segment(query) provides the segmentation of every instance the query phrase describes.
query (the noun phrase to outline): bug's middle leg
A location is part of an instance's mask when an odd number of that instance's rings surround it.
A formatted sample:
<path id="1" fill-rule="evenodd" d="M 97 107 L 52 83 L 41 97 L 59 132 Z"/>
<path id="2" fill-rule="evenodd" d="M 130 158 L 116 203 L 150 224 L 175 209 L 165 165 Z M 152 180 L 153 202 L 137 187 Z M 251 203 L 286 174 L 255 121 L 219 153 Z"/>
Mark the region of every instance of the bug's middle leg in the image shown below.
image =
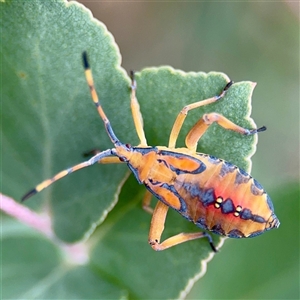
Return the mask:
<path id="1" fill-rule="evenodd" d="M 204 114 L 200 120 L 194 125 L 187 135 L 185 141 L 187 148 L 195 152 L 196 152 L 197 143 L 204 133 L 205 133 L 209 126 L 215 122 L 219 125 L 228 130 L 234 131 L 244 135 L 249 135 L 266 130 L 266 126 L 256 129 L 247 129 L 239 126 L 220 114 L 212 112 L 212 113 Z"/>
<path id="2" fill-rule="evenodd" d="M 182 127 L 184 121 L 189 111 L 193 109 L 213 103 L 219 100 L 224 97 L 227 91 L 233 83 L 233 81 L 229 81 L 231 82 L 228 82 L 219 95 L 203 100 L 190 104 L 186 106 L 181 110 L 176 119 L 172 128 L 171 133 L 169 139 L 169 148 L 175 148 L 176 144 L 177 138 Z"/>
<path id="3" fill-rule="evenodd" d="M 212 239 L 210 235 L 204 232 L 186 233 L 180 233 L 169 238 L 160 243 L 161 234 L 163 233 L 165 221 L 168 210 L 169 207 L 163 203 L 159 201 L 156 206 L 154 210 L 151 222 L 148 241 L 152 248 L 157 251 L 161 251 L 182 243 L 192 240 L 205 237 L 208 238 L 211 247 L 214 252 L 218 252 L 214 245 Z"/>

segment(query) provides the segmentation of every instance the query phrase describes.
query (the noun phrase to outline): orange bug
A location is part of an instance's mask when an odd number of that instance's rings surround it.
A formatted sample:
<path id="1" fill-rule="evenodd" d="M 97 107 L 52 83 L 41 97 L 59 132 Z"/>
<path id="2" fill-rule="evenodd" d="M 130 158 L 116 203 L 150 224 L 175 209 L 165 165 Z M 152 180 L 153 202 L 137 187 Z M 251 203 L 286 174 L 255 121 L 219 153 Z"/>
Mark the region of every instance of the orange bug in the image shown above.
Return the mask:
<path id="1" fill-rule="evenodd" d="M 143 122 L 136 96 L 136 83 L 132 72 L 131 99 L 131 106 L 134 123 L 140 142 L 136 147 L 120 142 L 115 134 L 109 121 L 100 103 L 95 89 L 91 70 L 88 61 L 86 51 L 83 56 L 86 79 L 90 89 L 92 99 L 105 126 L 108 135 L 115 147 L 98 153 L 88 160 L 58 173 L 50 179 L 44 181 L 23 196 L 22 201 L 41 191 L 56 181 L 73 172 L 97 163 L 126 163 L 140 184 L 144 184 L 147 189 L 143 202 L 143 208 L 153 214 L 149 234 L 149 243 L 154 250 L 163 250 L 187 241 L 204 237 L 208 238 L 212 250 L 217 251 L 209 234 L 205 232 L 187 233 L 181 233 L 160 242 L 168 209 L 170 207 L 174 209 L 184 217 L 202 229 L 211 231 L 220 235 L 235 238 L 253 237 L 273 228 L 278 228 L 280 224 L 274 212 L 272 201 L 259 183 L 244 171 L 228 162 L 209 155 L 195 152 L 198 141 L 211 124 L 215 122 L 224 128 L 245 135 L 249 135 L 266 130 L 266 126 L 256 129 L 246 129 L 237 125 L 218 113 L 212 113 L 204 114 L 188 133 L 185 140 L 186 148 L 175 148 L 176 141 L 188 111 L 220 100 L 233 83 L 232 81 L 228 82 L 220 94 L 211 98 L 193 103 L 184 107 L 177 116 L 170 135 L 168 147 L 160 146 L 154 147 L 148 146 L 143 128 Z M 149 207 L 152 194 L 159 200 L 154 210 Z"/>

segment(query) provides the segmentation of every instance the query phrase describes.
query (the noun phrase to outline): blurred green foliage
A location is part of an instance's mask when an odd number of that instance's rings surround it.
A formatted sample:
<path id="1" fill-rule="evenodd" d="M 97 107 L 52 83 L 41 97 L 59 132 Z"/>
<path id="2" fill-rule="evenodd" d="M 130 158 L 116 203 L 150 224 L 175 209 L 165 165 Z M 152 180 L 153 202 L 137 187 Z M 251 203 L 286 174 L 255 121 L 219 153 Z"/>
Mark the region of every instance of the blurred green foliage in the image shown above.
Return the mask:
<path id="1" fill-rule="evenodd" d="M 260 134 L 258 150 L 253 160 L 252 173 L 265 187 L 273 199 L 276 213 L 281 221 L 280 228 L 256 239 L 242 240 L 227 240 L 221 251 L 208 266 L 208 272 L 195 286 L 188 296 L 189 299 L 299 299 L 299 19 L 299 8 L 288 3 L 268 3 L 174 2 L 170 3 L 132 2 L 121 3 L 85 2 L 85 6 L 90 6 L 96 18 L 105 23 L 114 36 L 123 56 L 123 68 L 139 70 L 147 66 L 168 65 L 186 71 L 223 71 L 234 81 L 250 80 L 258 82 L 253 98 L 253 117 L 258 125 L 267 125 L 268 131 Z M 89 121 L 90 143 L 84 127 L 76 129 L 82 140 L 72 137 L 72 144 L 57 148 L 51 143 L 52 154 L 59 170 L 66 163 L 81 161 L 80 153 L 88 144 L 92 147 L 109 144 L 105 134 L 101 135 L 101 125 L 92 107 L 82 115 L 88 93 L 81 94 L 79 83 L 85 82 L 82 74 L 79 56 L 75 59 L 77 49 L 95 43 L 101 44 L 103 36 L 98 39 L 87 21 L 83 29 L 80 25 L 76 30 L 82 44 L 69 45 L 70 39 L 51 42 L 58 48 L 52 53 L 49 48 L 49 58 L 58 57 L 66 61 L 69 69 L 76 69 L 72 77 L 68 71 L 63 79 L 51 78 L 51 83 L 57 84 L 57 90 L 45 91 L 54 101 L 51 106 L 55 107 L 55 100 L 62 96 L 66 101 L 70 96 L 70 89 L 66 90 L 62 86 L 74 86 L 73 94 L 76 115 L 67 115 L 71 122 L 81 117 L 83 122 Z M 46 297 L 60 298 L 66 291 L 65 298 L 94 297 L 87 292 L 96 289 L 108 298 L 125 297 L 129 296 L 112 275 L 100 268 L 106 263 L 121 260 L 118 244 L 135 259 L 121 234 L 95 246 L 92 258 L 95 267 L 92 274 L 88 268 L 80 267 L 73 272 L 54 273 L 49 279 L 55 281 Z M 130 238 L 141 243 L 144 256 L 137 267 L 135 260 L 129 261 L 136 278 L 123 278 L 130 284 L 140 281 L 131 297 L 138 298 L 149 288 L 156 288 L 150 280 L 154 268 L 159 274 L 159 290 L 169 290 L 182 285 L 182 273 L 196 272 L 202 252 L 194 262 L 195 270 L 190 270 L 191 261 L 184 260 L 197 250 L 192 245 L 166 253 L 156 253 L 146 244 L 146 232 L 150 216 L 142 220 L 137 220 L 140 227 L 134 229 L 130 223 L 123 227 L 121 222 L 114 230 L 128 232 L 137 229 L 137 235 Z M 14 151 L 6 152 L 7 161 L 23 162 L 17 175 L 7 164 L 6 183 L 3 188 L 13 192 L 15 197 L 29 186 L 29 182 L 36 182 L 50 175 L 49 155 L 42 158 L 44 169 L 33 161 L 32 151 L 22 147 L 22 158 Z M 43 257 L 34 252 L 28 259 L 28 266 L 20 264 L 15 270 L 10 268 L 11 280 L 18 274 L 19 288 L 38 281 L 45 271 L 39 269 L 39 260 L 46 257 L 53 262 L 48 267 L 61 263 L 61 258 L 47 241 L 38 246 L 30 231 L 29 238 L 21 246 L 10 239 L 6 240 L 5 245 L 12 263 L 17 259 L 17 252 L 10 253 L 11 246 L 25 249 L 31 245 L 36 249 L 46 249 Z M 71 239 L 76 239 L 77 229 L 84 230 L 92 221 L 90 215 L 97 216 L 92 200 L 87 198 L 81 203 L 82 196 L 65 182 L 57 186 L 58 190 L 69 192 L 76 201 L 71 205 L 64 201 L 57 202 L 55 213 L 63 215 L 66 211 L 76 219 L 78 212 L 86 212 L 73 229 L 71 225 L 58 221 L 56 231 L 68 225 L 70 229 Z M 108 100 L 114 85 L 120 84 L 123 91 L 113 97 L 122 101 L 128 82 L 122 73 L 106 74 L 93 62 L 99 82 L 111 79 L 104 95 Z M 36 132 L 31 134 L 26 122 L 28 107 L 22 104 L 19 108 L 26 118 L 18 118 L 9 130 L 15 131 L 22 127 L 34 141 Z M 30 58 L 19 60 L 17 56 L 22 55 L 21 40 L 15 39 L 15 50 L 10 53 L 15 58 L 13 62 L 31 65 Z M 77 187 L 89 185 L 84 177 L 99 178 L 99 168 L 77 176 Z M 128 128 L 132 128 L 132 121 L 112 115 L 113 123 L 123 122 L 120 137 L 128 137 Z M 61 66 L 66 62 L 48 62 L 48 74 L 62 74 Z M 49 134 L 43 121 L 36 117 L 31 120 L 41 136 Z M 70 126 L 66 121 L 51 132 L 52 136 L 61 138 L 62 143 L 66 137 L 60 128 Z M 115 218 L 136 218 L 130 211 L 122 217 L 113 211 L 107 220 L 108 228 Z M 41 95 L 34 96 L 35 86 L 27 88 L 24 98 L 36 101 Z M 67 103 L 60 113 L 51 113 L 52 122 L 58 122 L 68 110 Z M 171 224 L 176 224 L 176 228 L 170 228 L 170 232 L 178 232 L 184 225 L 171 215 Z M 27 273 L 17 273 L 20 266 L 26 271 L 35 267 L 29 282 L 23 281 Z M 21 36 L 32 41 L 41 37 L 25 31 Z M 37 156 L 49 145 L 42 143 L 34 149 Z M 138 202 L 141 191 L 137 195 L 132 193 L 132 206 Z M 85 282 L 86 291 L 82 291 L 77 285 L 78 281 Z M 71 30 L 66 26 L 60 36 L 67 37 Z M 7 119 L 14 117 L 15 111 L 11 110 L 5 112 Z M 113 283 L 98 282 L 99 274 Z M 42 198 L 38 197 L 28 205 L 37 206 Z M 72 15 L 62 14 L 62 18 L 67 24 Z M 40 295 L 41 290 L 33 290 L 28 296 Z M 21 229 L 16 227 L 15 235 L 20 239 Z M 19 73 L 20 80 L 28 75 L 36 76 L 32 74 Z M 10 99 L 16 99 L 17 89 L 10 95 Z M 113 103 L 110 99 L 108 110 L 114 111 Z M 32 166 L 31 170 L 24 166 L 24 159 Z M 122 193 L 129 192 L 132 179 Z M 15 143 L 25 145 L 22 136 Z M 106 48 L 108 56 L 113 54 L 111 48 Z M 9 71 L 13 73 L 14 65 L 9 63 Z M 158 270 L 164 264 L 171 269 Z M 143 273 L 138 273 L 135 267 L 143 268 Z M 36 21 L 35 25 L 38 29 L 42 24 Z M 58 95 L 63 89 L 67 95 Z M 104 228 L 97 233 L 102 237 Z M 137 138 L 132 132 L 132 142 Z M 112 65 L 118 59 L 112 57 Z M 37 63 L 36 69 L 44 67 Z M 6 49 L 4 42 L 0 48 Z M 12 62 L 4 57 L 4 62 Z M 15 227 L 5 223 L 10 229 Z M 129 103 L 125 103 L 127 112 Z M 121 207 L 127 203 L 118 203 Z M 45 198 L 50 198 L 49 191 Z M 109 252 L 106 248 L 116 250 Z M 187 256 L 183 256 L 183 248 Z M 14 182 L 19 182 L 17 188 Z"/>

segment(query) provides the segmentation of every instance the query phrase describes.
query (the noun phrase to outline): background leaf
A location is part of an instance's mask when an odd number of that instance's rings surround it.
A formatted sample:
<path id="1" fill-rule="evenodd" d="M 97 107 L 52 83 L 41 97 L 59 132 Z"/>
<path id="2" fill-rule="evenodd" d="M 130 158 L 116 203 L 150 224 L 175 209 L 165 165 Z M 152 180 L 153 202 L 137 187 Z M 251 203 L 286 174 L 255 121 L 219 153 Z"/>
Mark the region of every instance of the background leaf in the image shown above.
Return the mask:
<path id="1" fill-rule="evenodd" d="M 90 265 L 73 265 L 66 262 L 66 257 L 69 253 L 63 252 L 61 248 L 56 244 L 46 239 L 35 231 L 5 217 L 2 221 L 1 249 L 2 251 L 2 274 L 1 278 L 3 299 L 57 299 L 61 298 L 66 299 L 93 299 L 96 297 L 103 299 L 123 299 L 127 296 L 127 292 L 123 289 L 105 279 L 103 279 L 92 271 Z"/>
<path id="2" fill-rule="evenodd" d="M 100 97 L 105 100 L 104 108 L 109 112 L 120 111 L 120 107 L 125 111 L 129 111 L 129 98 L 128 79 L 120 66 L 120 55 L 112 37 L 103 25 L 92 19 L 90 13 L 81 6 L 60 1 L 52 1 L 44 3 L 31 1 L 24 3 L 13 2 L 4 4 L 3 23 L 5 35 L 3 37 L 3 69 L 6 70 L 4 78 L 2 116 L 3 124 L 3 170 L 3 192 L 18 199 L 31 187 L 61 170 L 76 164 L 83 160 L 82 154 L 91 149 L 97 148 L 106 149 L 112 145 L 92 104 L 84 75 L 81 57 L 82 51 L 87 50 L 91 58 L 97 86 L 101 87 Z M 53 217 L 55 232 L 62 239 L 70 242 L 80 239 L 103 218 L 116 200 L 114 195 L 127 169 L 119 165 L 114 167 L 103 166 L 99 176 L 97 167 L 74 174 L 71 178 L 66 178 L 28 203 L 41 203 L 41 199 L 46 199 Z M 110 114 L 111 122 L 118 123 L 125 133 L 120 133 L 120 138 L 126 137 L 133 141 L 137 138 L 131 129 L 133 125 L 131 116 L 126 114 L 121 118 L 115 114 Z M 10 39 L 17 34 L 18 38 Z M 103 200 L 99 202 L 99 194 Z M 20 22 L 13 22 L 16 18 Z"/>

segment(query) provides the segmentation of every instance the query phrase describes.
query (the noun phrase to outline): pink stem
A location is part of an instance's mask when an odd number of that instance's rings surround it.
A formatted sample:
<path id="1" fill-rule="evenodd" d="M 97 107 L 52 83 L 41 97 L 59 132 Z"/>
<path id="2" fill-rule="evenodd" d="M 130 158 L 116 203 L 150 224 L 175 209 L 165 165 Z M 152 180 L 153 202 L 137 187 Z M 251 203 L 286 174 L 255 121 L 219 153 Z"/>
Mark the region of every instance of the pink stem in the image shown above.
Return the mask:
<path id="1" fill-rule="evenodd" d="M 80 264 L 85 264 L 89 259 L 89 254 L 87 245 L 85 243 L 81 242 L 74 244 L 66 244 L 58 240 L 52 230 L 51 225 L 51 220 L 49 215 L 45 214 L 39 214 L 31 210 L 27 207 L 17 202 L 11 198 L 7 196 L 0 193 L 0 209 L 8 215 L 31 227 L 40 232 L 53 241 L 62 248 L 65 253 L 67 258 L 71 263 Z"/>
<path id="2" fill-rule="evenodd" d="M 17 202 L 11 198 L 5 195 L 0 194 L 0 209 L 7 214 L 13 217 L 23 223 L 39 231 L 45 235 L 49 238 L 53 238 L 54 236 L 53 232 L 51 228 L 51 221 L 49 216 L 45 214 L 41 215 L 34 212 L 25 206 Z"/>

